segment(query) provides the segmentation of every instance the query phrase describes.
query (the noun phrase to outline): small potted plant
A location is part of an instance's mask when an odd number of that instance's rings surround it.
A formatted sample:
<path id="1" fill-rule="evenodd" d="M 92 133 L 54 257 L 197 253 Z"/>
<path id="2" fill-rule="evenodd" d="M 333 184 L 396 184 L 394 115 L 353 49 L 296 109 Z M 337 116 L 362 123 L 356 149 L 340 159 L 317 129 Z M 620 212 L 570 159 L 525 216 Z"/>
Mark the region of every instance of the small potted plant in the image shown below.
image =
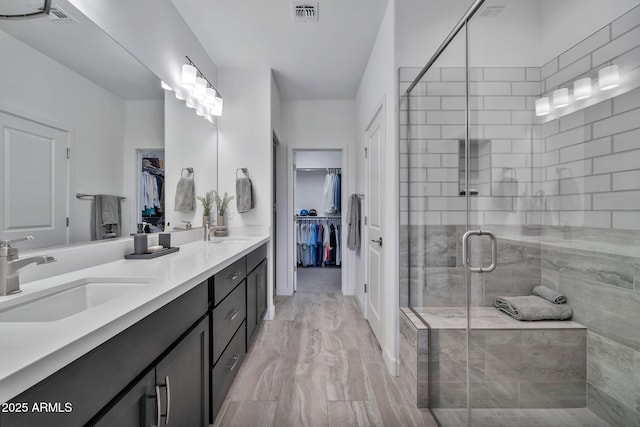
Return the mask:
<path id="1" fill-rule="evenodd" d="M 218 192 L 214 190 L 213 192 L 214 198 L 217 208 L 217 226 L 225 226 L 225 216 L 226 212 L 229 202 L 233 200 L 234 196 L 229 197 L 228 193 L 225 192 L 223 197 L 221 198 Z"/>
<path id="2" fill-rule="evenodd" d="M 203 226 L 210 223 L 210 214 L 213 201 L 214 197 L 214 191 L 212 190 L 206 193 L 204 197 L 198 196 L 198 200 L 202 202 L 203 210 Z"/>

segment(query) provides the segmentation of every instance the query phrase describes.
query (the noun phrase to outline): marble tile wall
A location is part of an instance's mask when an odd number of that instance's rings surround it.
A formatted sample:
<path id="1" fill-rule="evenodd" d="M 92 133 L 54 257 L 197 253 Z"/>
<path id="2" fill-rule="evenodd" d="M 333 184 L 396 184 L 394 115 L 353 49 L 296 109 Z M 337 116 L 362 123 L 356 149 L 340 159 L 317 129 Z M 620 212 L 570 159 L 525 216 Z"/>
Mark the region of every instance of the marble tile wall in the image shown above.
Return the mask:
<path id="1" fill-rule="evenodd" d="M 410 309 L 404 307 L 400 312 L 400 337 L 399 342 L 400 380 L 410 395 L 412 400 L 416 403 L 418 408 L 428 408 L 428 374 L 429 370 L 428 359 L 428 329 Z"/>

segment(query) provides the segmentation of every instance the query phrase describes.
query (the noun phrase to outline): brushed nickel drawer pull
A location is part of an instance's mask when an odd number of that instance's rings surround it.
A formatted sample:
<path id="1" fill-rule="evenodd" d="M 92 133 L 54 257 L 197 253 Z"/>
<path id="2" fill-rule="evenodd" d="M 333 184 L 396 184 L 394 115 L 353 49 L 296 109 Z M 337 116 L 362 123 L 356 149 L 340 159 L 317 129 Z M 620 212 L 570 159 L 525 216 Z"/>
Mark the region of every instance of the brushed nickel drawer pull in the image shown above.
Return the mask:
<path id="1" fill-rule="evenodd" d="M 232 321 L 236 318 L 239 313 L 239 311 L 238 309 L 234 309 L 230 311 L 226 318 L 228 320 Z"/>
<path id="2" fill-rule="evenodd" d="M 225 367 L 226 370 L 230 372 L 232 372 L 236 366 L 239 360 L 239 356 L 238 355 L 234 355 L 231 360 L 232 362 Z"/>
<path id="3" fill-rule="evenodd" d="M 240 276 L 240 272 L 234 272 L 234 273 L 228 276 L 228 278 L 230 281 L 234 281 Z"/>

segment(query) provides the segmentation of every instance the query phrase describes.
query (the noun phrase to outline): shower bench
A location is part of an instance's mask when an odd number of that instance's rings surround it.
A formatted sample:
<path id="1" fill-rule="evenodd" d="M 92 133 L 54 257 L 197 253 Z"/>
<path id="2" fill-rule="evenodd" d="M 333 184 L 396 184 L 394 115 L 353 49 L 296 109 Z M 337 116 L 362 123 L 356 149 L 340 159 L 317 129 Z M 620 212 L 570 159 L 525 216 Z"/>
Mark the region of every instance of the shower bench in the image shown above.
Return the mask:
<path id="1" fill-rule="evenodd" d="M 518 321 L 492 307 L 473 307 L 471 311 L 470 348 L 467 352 L 466 329 L 467 324 L 466 309 L 459 307 L 430 307 L 416 310 L 425 321 L 426 325 L 409 308 L 400 308 L 400 366 L 401 380 L 420 408 L 467 408 L 467 356 L 469 355 L 471 402 L 472 408 L 586 408 L 587 346 L 587 327 L 572 321 L 542 321 L 530 322 Z"/>

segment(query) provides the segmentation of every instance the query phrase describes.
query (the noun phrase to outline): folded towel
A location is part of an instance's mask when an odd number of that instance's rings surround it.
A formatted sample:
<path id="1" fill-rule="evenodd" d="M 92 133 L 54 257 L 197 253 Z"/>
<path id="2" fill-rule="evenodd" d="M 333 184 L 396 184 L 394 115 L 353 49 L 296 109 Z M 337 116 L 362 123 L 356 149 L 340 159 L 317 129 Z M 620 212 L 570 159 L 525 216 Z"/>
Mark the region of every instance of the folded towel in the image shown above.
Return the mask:
<path id="1" fill-rule="evenodd" d="M 567 302 L 567 297 L 559 292 L 545 286 L 537 286 L 533 289 L 532 293 L 549 301 L 556 304 L 563 304 Z"/>
<path id="2" fill-rule="evenodd" d="M 175 198 L 175 211 L 182 212 L 193 212 L 195 209 L 195 196 L 194 173 L 192 168 L 183 168 L 182 170 L 180 179 L 178 183 Z M 186 170 L 186 176 L 183 174 Z"/>
<path id="3" fill-rule="evenodd" d="M 536 295 L 526 296 L 504 297 L 498 296 L 495 300 L 495 307 L 518 320 L 524 321 L 547 320 L 566 320 L 572 317 L 572 309 L 566 304 L 555 304 L 537 296 Z"/>
<path id="4" fill-rule="evenodd" d="M 243 213 L 248 212 L 255 207 L 253 193 L 252 183 L 245 170 L 239 169 L 246 175 L 242 177 L 238 177 L 236 172 L 236 191 L 237 213 Z"/>

